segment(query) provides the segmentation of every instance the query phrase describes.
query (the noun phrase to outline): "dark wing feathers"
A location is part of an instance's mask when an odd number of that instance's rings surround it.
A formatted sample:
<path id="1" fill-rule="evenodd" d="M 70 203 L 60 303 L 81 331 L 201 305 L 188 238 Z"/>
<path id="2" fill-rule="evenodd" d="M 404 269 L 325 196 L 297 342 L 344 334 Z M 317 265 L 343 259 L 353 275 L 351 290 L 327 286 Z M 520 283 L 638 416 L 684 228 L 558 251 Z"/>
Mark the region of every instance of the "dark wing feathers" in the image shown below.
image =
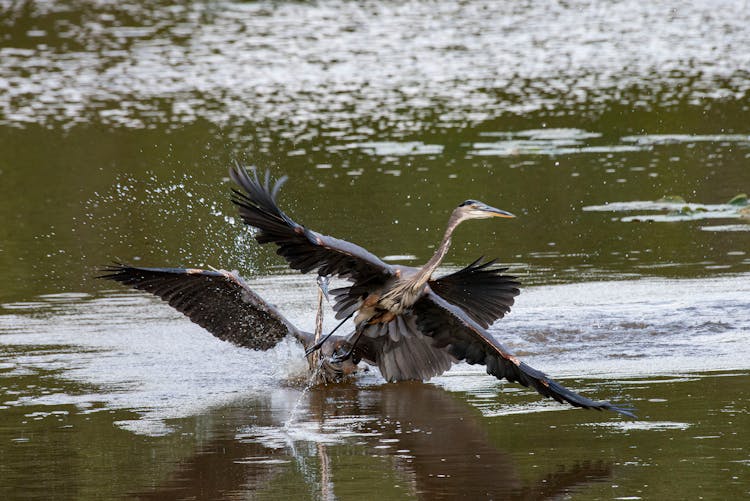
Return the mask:
<path id="1" fill-rule="evenodd" d="M 444 350 L 435 349 L 428 337 L 419 336 L 404 337 L 395 342 L 388 335 L 375 338 L 361 338 L 355 349 L 355 355 L 371 365 L 376 365 L 386 381 L 392 382 L 408 380 L 425 381 L 446 371 L 454 364 L 454 358 Z"/>
<path id="2" fill-rule="evenodd" d="M 333 275 L 349 279 L 355 284 L 351 287 L 337 290 L 337 318 L 343 318 L 358 307 L 359 302 L 394 275 L 394 268 L 360 246 L 312 231 L 293 221 L 276 205 L 276 196 L 287 177 L 282 177 L 273 183 L 267 170 L 262 181 L 256 169 L 251 172 L 241 165 L 235 165 L 229 172 L 231 178 L 242 190 L 233 190 L 232 201 L 238 206 L 241 217 L 245 223 L 257 229 L 256 239 L 260 244 L 273 243 L 277 245 L 277 253 L 285 258 L 291 267 L 304 273 L 315 271 L 322 276 Z M 518 284 L 514 277 L 502 275 L 506 268 L 493 268 L 494 261 L 482 263 L 481 258 L 462 270 L 429 282 L 432 289 L 440 296 L 463 309 L 473 320 L 486 327 L 509 312 L 515 296 L 519 294 Z"/>
<path id="3" fill-rule="evenodd" d="M 509 312 L 519 291 L 519 284 L 514 277 L 503 275 L 507 268 L 492 268 L 495 261 L 483 262 L 481 258 L 461 270 L 429 282 L 429 290 L 413 307 L 419 334 L 394 340 L 388 335 L 366 339 L 360 349 L 360 356 L 380 367 L 387 379 L 423 379 L 447 370 L 453 358 L 473 364 L 485 364 L 488 374 L 533 388 L 542 395 L 574 406 L 601 410 L 606 409 L 632 416 L 629 410 L 604 402 L 594 401 L 569 390 L 539 371 L 518 360 L 484 329 Z M 259 230 L 254 236 L 259 243 L 273 243 L 278 246 L 277 253 L 285 258 L 291 267 L 305 273 L 316 270 L 319 275 L 334 275 L 354 281 L 351 286 L 331 291 L 336 298 L 337 317 L 342 318 L 358 308 L 367 294 L 386 282 L 395 272 L 393 268 L 359 246 L 311 231 L 290 219 L 276 204 L 276 197 L 286 177 L 282 177 L 271 186 L 270 172 L 266 172 L 262 183 L 256 171 L 251 174 L 243 167 L 238 165 L 230 170 L 230 176 L 243 190 L 234 190 L 232 201 L 238 206 L 243 222 Z M 434 356 L 441 349 L 450 356 Z M 431 344 L 422 335 L 433 338 Z"/>
<path id="4" fill-rule="evenodd" d="M 119 282 L 125 285 L 154 294 L 220 339 L 248 348 L 265 350 L 274 346 L 290 333 L 305 343 L 309 334 L 301 333 L 274 308 L 265 302 L 247 286 L 240 276 L 232 272 L 174 268 L 142 268 L 116 264 L 101 270 L 106 273 L 98 277 Z"/>
<path id="5" fill-rule="evenodd" d="M 432 292 L 429 292 L 414 304 L 413 310 L 417 317 L 417 325 L 423 334 L 434 338 L 435 347 L 445 347 L 451 355 L 470 364 L 485 364 L 488 373 L 500 379 L 506 379 L 532 388 L 544 396 L 582 408 L 614 411 L 634 418 L 630 409 L 619 407 L 608 402 L 591 400 L 568 389 L 551 379 L 546 374 L 531 367 L 518 359 L 477 323 L 467 316 L 463 311 Z"/>
<path id="6" fill-rule="evenodd" d="M 476 322 L 484 328 L 488 327 L 498 319 L 509 313 L 515 297 L 520 293 L 520 284 L 514 276 L 502 275 L 508 268 L 492 267 L 497 260 L 489 261 L 482 263 L 482 257 L 457 272 L 430 281 L 429 285 L 435 293 L 450 303 L 459 307 Z"/>
<path id="7" fill-rule="evenodd" d="M 263 183 L 259 178 L 257 171 L 249 172 L 243 166 L 237 165 L 229 170 L 230 178 L 243 189 L 233 191 L 232 201 L 238 206 L 243 222 L 259 230 L 254 236 L 259 243 L 273 243 L 278 246 L 277 253 L 285 258 L 291 267 L 304 273 L 316 270 L 319 275 L 325 276 L 332 275 L 351 279 L 358 282 L 375 277 L 384 282 L 393 273 L 392 268 L 374 255 L 357 245 L 312 231 L 293 221 L 276 205 L 276 196 L 286 178 L 282 177 L 271 186 L 270 172 L 266 172 Z"/>
<path id="8" fill-rule="evenodd" d="M 414 315 L 406 314 L 397 316 L 395 320 L 386 324 L 379 324 L 367 327 L 364 334 L 359 338 L 354 353 L 355 358 L 359 358 L 372 365 L 376 365 L 385 379 L 390 382 L 409 380 L 416 380 L 423 381 L 444 373 L 456 362 L 453 356 L 445 350 L 435 347 L 433 341 L 430 337 L 422 335 L 417 328 Z M 368 334 L 369 329 L 382 329 L 382 335 Z M 352 333 L 349 338 L 354 337 L 356 333 Z"/>

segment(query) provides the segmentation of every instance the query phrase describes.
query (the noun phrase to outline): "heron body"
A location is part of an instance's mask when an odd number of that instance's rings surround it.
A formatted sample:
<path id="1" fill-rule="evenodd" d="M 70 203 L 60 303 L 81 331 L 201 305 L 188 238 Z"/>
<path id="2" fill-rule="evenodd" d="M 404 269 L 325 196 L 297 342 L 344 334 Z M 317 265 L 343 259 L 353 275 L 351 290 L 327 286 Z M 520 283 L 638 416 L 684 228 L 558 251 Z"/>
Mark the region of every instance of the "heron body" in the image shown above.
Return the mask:
<path id="1" fill-rule="evenodd" d="M 432 257 L 420 268 L 390 265 L 358 245 L 315 232 L 295 222 L 277 206 L 276 197 L 287 177 L 272 182 L 269 171 L 262 180 L 256 171 L 251 172 L 237 164 L 229 173 L 231 178 L 241 189 L 235 189 L 233 199 L 244 222 L 258 230 L 253 236 L 261 244 L 271 243 L 277 245 L 277 253 L 284 257 L 292 268 L 305 273 L 316 271 L 319 276 L 336 276 L 348 280 L 350 285 L 334 290 L 336 318 L 343 319 L 354 316 L 355 329 L 350 335 L 351 349 L 345 354 L 370 361 L 377 357 L 382 374 L 389 380 L 425 379 L 441 373 L 455 361 L 455 356 L 435 346 L 434 342 L 418 325 L 413 309 L 422 301 L 432 303 L 431 292 L 460 309 L 465 315 L 485 328 L 509 312 L 519 291 L 515 277 L 501 274 L 507 269 L 492 267 L 494 260 L 482 263 L 481 258 L 458 272 L 437 278 L 432 277 L 449 250 L 453 233 L 461 223 L 468 220 L 496 217 L 513 218 L 512 214 L 475 200 L 466 200 L 452 211 L 441 241 Z M 383 338 L 378 354 L 354 349 L 362 335 L 371 338 Z M 409 351 L 404 347 L 407 342 L 411 345 Z"/>
<path id="2" fill-rule="evenodd" d="M 491 217 L 515 217 L 509 213 L 472 200 L 468 200 L 457 207 L 452 213 L 442 240 L 432 258 L 421 268 L 395 267 L 392 279 L 387 282 L 381 290 L 368 296 L 363 302 L 355 318 L 355 325 L 360 325 L 364 322 L 373 324 L 392 321 L 397 316 L 409 311 L 424 294 L 428 287 L 428 282 L 446 255 L 450 247 L 452 234 L 460 223 L 466 220 Z"/>
<path id="3" fill-rule="evenodd" d="M 315 270 L 321 275 L 333 275 L 348 279 L 352 285 L 331 291 L 336 297 L 334 308 L 339 319 L 354 316 L 355 331 L 352 335 L 351 349 L 341 356 L 363 356 L 354 350 L 361 336 L 373 337 L 388 336 L 396 343 L 402 338 L 413 338 L 412 342 L 425 344 L 420 357 L 432 348 L 432 343 L 410 318 L 413 307 L 441 280 L 448 287 L 438 288 L 438 294 L 451 303 L 460 305 L 467 295 L 474 295 L 482 300 L 460 306 L 486 326 L 509 312 L 513 299 L 519 292 L 515 278 L 499 274 L 506 269 L 489 269 L 484 265 L 476 266 L 480 280 L 465 280 L 472 277 L 470 271 L 460 277 L 464 282 L 451 284 L 452 275 L 436 279 L 432 276 L 449 251 L 453 233 L 460 223 L 472 219 L 484 219 L 493 217 L 514 218 L 513 214 L 475 200 L 466 200 L 453 210 L 441 242 L 431 259 L 421 269 L 388 265 L 358 245 L 314 232 L 295 222 L 276 205 L 276 196 L 286 178 L 281 178 L 272 186 L 269 172 L 262 183 L 256 171 L 253 175 L 238 165 L 229 175 L 243 189 L 234 191 L 234 200 L 244 221 L 259 230 L 255 237 L 259 243 L 275 243 L 278 247 L 277 252 L 286 258 L 291 267 L 306 273 Z M 396 380 L 407 376 L 423 379 L 442 372 L 452 361 L 443 350 L 429 357 L 430 361 L 406 361 L 387 363 L 388 357 L 380 355 L 381 370 L 388 379 Z M 392 347 L 383 345 L 383 349 L 390 351 Z"/>

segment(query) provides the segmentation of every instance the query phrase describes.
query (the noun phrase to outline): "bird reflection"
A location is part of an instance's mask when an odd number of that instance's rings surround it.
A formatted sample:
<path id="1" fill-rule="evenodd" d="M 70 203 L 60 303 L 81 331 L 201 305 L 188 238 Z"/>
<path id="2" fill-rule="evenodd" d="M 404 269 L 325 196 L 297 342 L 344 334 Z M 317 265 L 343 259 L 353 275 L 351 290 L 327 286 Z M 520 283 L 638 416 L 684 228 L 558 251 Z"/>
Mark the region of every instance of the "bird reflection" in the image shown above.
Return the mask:
<path id="1" fill-rule="evenodd" d="M 289 437 L 285 447 L 264 445 L 264 437 L 240 432 L 259 418 L 256 404 L 251 416 L 245 404 L 213 411 L 223 419 L 207 420 L 215 425 L 207 432 L 216 438 L 201 446 L 194 456 L 179 463 L 171 477 L 160 485 L 133 495 L 141 499 L 242 499 L 259 496 L 328 499 L 384 492 L 417 499 L 547 499 L 582 490 L 588 485 L 608 479 L 612 474 L 612 464 L 604 461 L 578 461 L 556 465 L 552 471 L 542 472 L 535 468 L 533 480 L 521 472 L 514 455 L 497 448 L 488 431 L 493 421 L 484 418 L 458 395 L 429 384 L 405 383 L 366 388 L 349 385 L 312 389 L 306 395 L 304 419 L 293 423 L 266 422 L 263 428 L 283 435 L 285 429 L 307 427 L 324 435 L 314 442 Z M 366 465 L 369 475 L 363 476 L 361 471 L 351 480 L 352 465 Z M 350 422 L 351 429 L 337 432 L 336 422 Z M 394 475 L 399 490 L 394 491 Z"/>

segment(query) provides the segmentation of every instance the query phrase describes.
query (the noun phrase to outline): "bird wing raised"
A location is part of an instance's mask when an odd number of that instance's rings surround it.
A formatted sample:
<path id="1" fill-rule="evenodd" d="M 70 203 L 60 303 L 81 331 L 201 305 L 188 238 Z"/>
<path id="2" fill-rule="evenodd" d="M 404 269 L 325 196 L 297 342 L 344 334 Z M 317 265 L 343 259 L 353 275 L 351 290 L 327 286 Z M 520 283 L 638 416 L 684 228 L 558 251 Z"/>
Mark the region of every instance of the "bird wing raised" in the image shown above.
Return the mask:
<path id="1" fill-rule="evenodd" d="M 486 329 L 498 319 L 509 313 L 515 297 L 520 294 L 520 284 L 514 276 L 502 275 L 509 268 L 493 267 L 496 259 L 482 263 L 481 257 L 464 268 L 451 274 L 428 281 L 430 286 L 436 294 L 450 303 L 459 307 L 473 320 Z"/>
<path id="2" fill-rule="evenodd" d="M 244 281 L 236 272 L 173 268 L 144 268 L 115 264 L 101 270 L 106 274 L 97 277 L 116 281 L 133 288 L 149 292 L 157 296 L 220 339 L 242 347 L 264 350 L 271 348 L 290 333 L 304 343 L 309 341 L 310 334 L 301 332 L 290 323 L 273 307 L 264 301 L 248 287 Z"/>
<path id="3" fill-rule="evenodd" d="M 240 214 L 244 222 L 258 230 L 254 237 L 261 244 L 272 242 L 278 246 L 277 253 L 285 258 L 291 267 L 304 273 L 316 270 L 319 275 L 324 276 L 332 275 L 350 279 L 358 283 L 375 281 L 381 283 L 386 281 L 393 273 L 392 267 L 385 263 L 376 256 L 356 244 L 320 234 L 308 229 L 289 218 L 276 204 L 276 196 L 287 177 L 282 177 L 271 186 L 270 172 L 266 172 L 264 182 L 259 179 L 257 171 L 253 170 L 252 174 L 243 166 L 237 165 L 229 169 L 231 179 L 241 187 L 243 191 L 233 190 L 232 201 L 238 206 Z"/>
<path id="4" fill-rule="evenodd" d="M 532 388 L 542 395 L 578 407 L 601 410 L 609 410 L 634 417 L 630 409 L 619 407 L 604 401 L 595 401 L 571 391 L 550 378 L 545 374 L 527 365 L 516 357 L 477 323 L 470 318 L 459 308 L 452 305 L 430 290 L 415 304 L 413 310 L 417 317 L 417 325 L 423 334 L 433 338 L 435 347 L 444 348 L 453 356 L 470 364 L 484 364 L 488 373 L 500 379 L 506 379 Z"/>

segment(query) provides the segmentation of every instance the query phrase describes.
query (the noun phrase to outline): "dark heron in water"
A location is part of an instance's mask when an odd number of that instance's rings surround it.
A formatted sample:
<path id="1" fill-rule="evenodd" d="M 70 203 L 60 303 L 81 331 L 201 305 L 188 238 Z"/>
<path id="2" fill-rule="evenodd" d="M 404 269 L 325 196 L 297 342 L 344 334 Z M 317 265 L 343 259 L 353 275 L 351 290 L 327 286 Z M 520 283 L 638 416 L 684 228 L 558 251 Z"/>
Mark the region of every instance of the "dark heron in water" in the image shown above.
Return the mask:
<path id="1" fill-rule="evenodd" d="M 512 214 L 475 200 L 467 200 L 453 210 L 441 242 L 432 258 L 421 268 L 388 264 L 358 245 L 314 232 L 295 222 L 278 207 L 276 199 L 285 177 L 272 183 L 269 171 L 262 181 L 256 172 L 237 165 L 230 169 L 230 177 L 242 190 L 234 190 L 233 202 L 237 205 L 243 221 L 258 230 L 254 236 L 259 243 L 273 243 L 291 267 L 304 273 L 316 271 L 319 276 L 332 276 L 349 280 L 348 286 L 334 290 L 336 317 L 344 320 L 354 315 L 355 328 L 332 361 L 341 362 L 351 359 L 355 365 L 361 360 L 376 364 L 385 378 L 390 381 L 409 379 L 424 380 L 444 372 L 456 361 L 485 365 L 489 374 L 531 387 L 543 395 L 579 407 L 612 410 L 630 415 L 628 411 L 606 402 L 596 402 L 569 391 L 540 372 L 523 363 L 486 331 L 489 326 L 510 311 L 520 284 L 512 277 L 502 274 L 507 268 L 493 267 L 495 261 L 482 262 L 481 258 L 459 271 L 440 277 L 432 277 L 450 248 L 452 233 L 462 221 L 495 217 L 512 218 Z M 308 353 L 326 344 L 327 336 L 308 349 Z M 359 347 L 362 339 L 368 340 L 365 346 Z"/>
<path id="2" fill-rule="evenodd" d="M 456 306 L 475 322 L 485 328 L 509 312 L 520 285 L 513 277 L 502 275 L 506 268 L 493 268 L 494 261 L 482 263 L 480 259 L 459 272 L 438 278 L 432 276 L 449 250 L 453 233 L 462 221 L 495 217 L 513 218 L 510 213 L 474 200 L 463 201 L 451 214 L 445 234 L 433 257 L 421 268 L 387 264 L 360 246 L 314 232 L 296 223 L 277 206 L 276 197 L 286 177 L 272 183 L 268 171 L 262 183 L 256 171 L 251 174 L 239 165 L 230 170 L 230 176 L 244 191 L 234 190 L 233 202 L 238 206 L 241 217 L 249 225 L 259 230 L 254 236 L 259 243 L 274 243 L 278 246 L 277 253 L 284 257 L 292 268 L 305 273 L 316 270 L 319 276 L 337 276 L 351 281 L 350 286 L 334 290 L 336 317 L 342 320 L 354 316 L 355 329 L 351 344 L 353 350 L 361 337 L 400 339 L 413 338 L 414 342 L 424 345 L 414 359 L 383 368 L 386 379 L 402 379 L 406 376 L 425 379 L 443 371 L 452 356 L 464 357 L 441 349 L 448 345 L 418 324 L 419 312 L 434 309 L 442 312 L 444 300 L 452 307 Z M 351 350 L 338 356 L 344 358 L 356 354 Z"/>
<path id="3" fill-rule="evenodd" d="M 487 373 L 533 388 L 542 395 L 582 408 L 614 411 L 632 417 L 630 410 L 607 402 L 595 401 L 571 391 L 518 359 L 460 309 L 439 298 L 438 306 L 419 309 L 415 323 L 423 334 L 405 334 L 395 341 L 389 336 L 370 337 L 364 335 L 357 344 L 354 357 L 334 357 L 335 353 L 351 349 L 351 339 L 354 334 L 329 336 L 320 346 L 319 361 L 314 368 L 315 382 L 324 383 L 340 381 L 358 370 L 358 362 L 363 361 L 387 372 L 393 363 L 398 368 L 389 380 L 422 379 L 423 365 L 429 365 L 431 375 L 441 374 L 459 359 L 487 365 Z M 295 327 L 280 312 L 257 295 L 237 273 L 220 270 L 169 268 L 145 268 L 116 264 L 105 268 L 103 278 L 117 281 L 127 286 L 154 294 L 220 339 L 242 347 L 258 350 L 268 350 L 290 335 L 296 337 L 307 350 L 315 344 L 316 336 Z M 419 336 L 435 339 L 442 344 L 428 345 Z M 417 370 L 411 370 L 408 364 L 416 364 Z"/>

